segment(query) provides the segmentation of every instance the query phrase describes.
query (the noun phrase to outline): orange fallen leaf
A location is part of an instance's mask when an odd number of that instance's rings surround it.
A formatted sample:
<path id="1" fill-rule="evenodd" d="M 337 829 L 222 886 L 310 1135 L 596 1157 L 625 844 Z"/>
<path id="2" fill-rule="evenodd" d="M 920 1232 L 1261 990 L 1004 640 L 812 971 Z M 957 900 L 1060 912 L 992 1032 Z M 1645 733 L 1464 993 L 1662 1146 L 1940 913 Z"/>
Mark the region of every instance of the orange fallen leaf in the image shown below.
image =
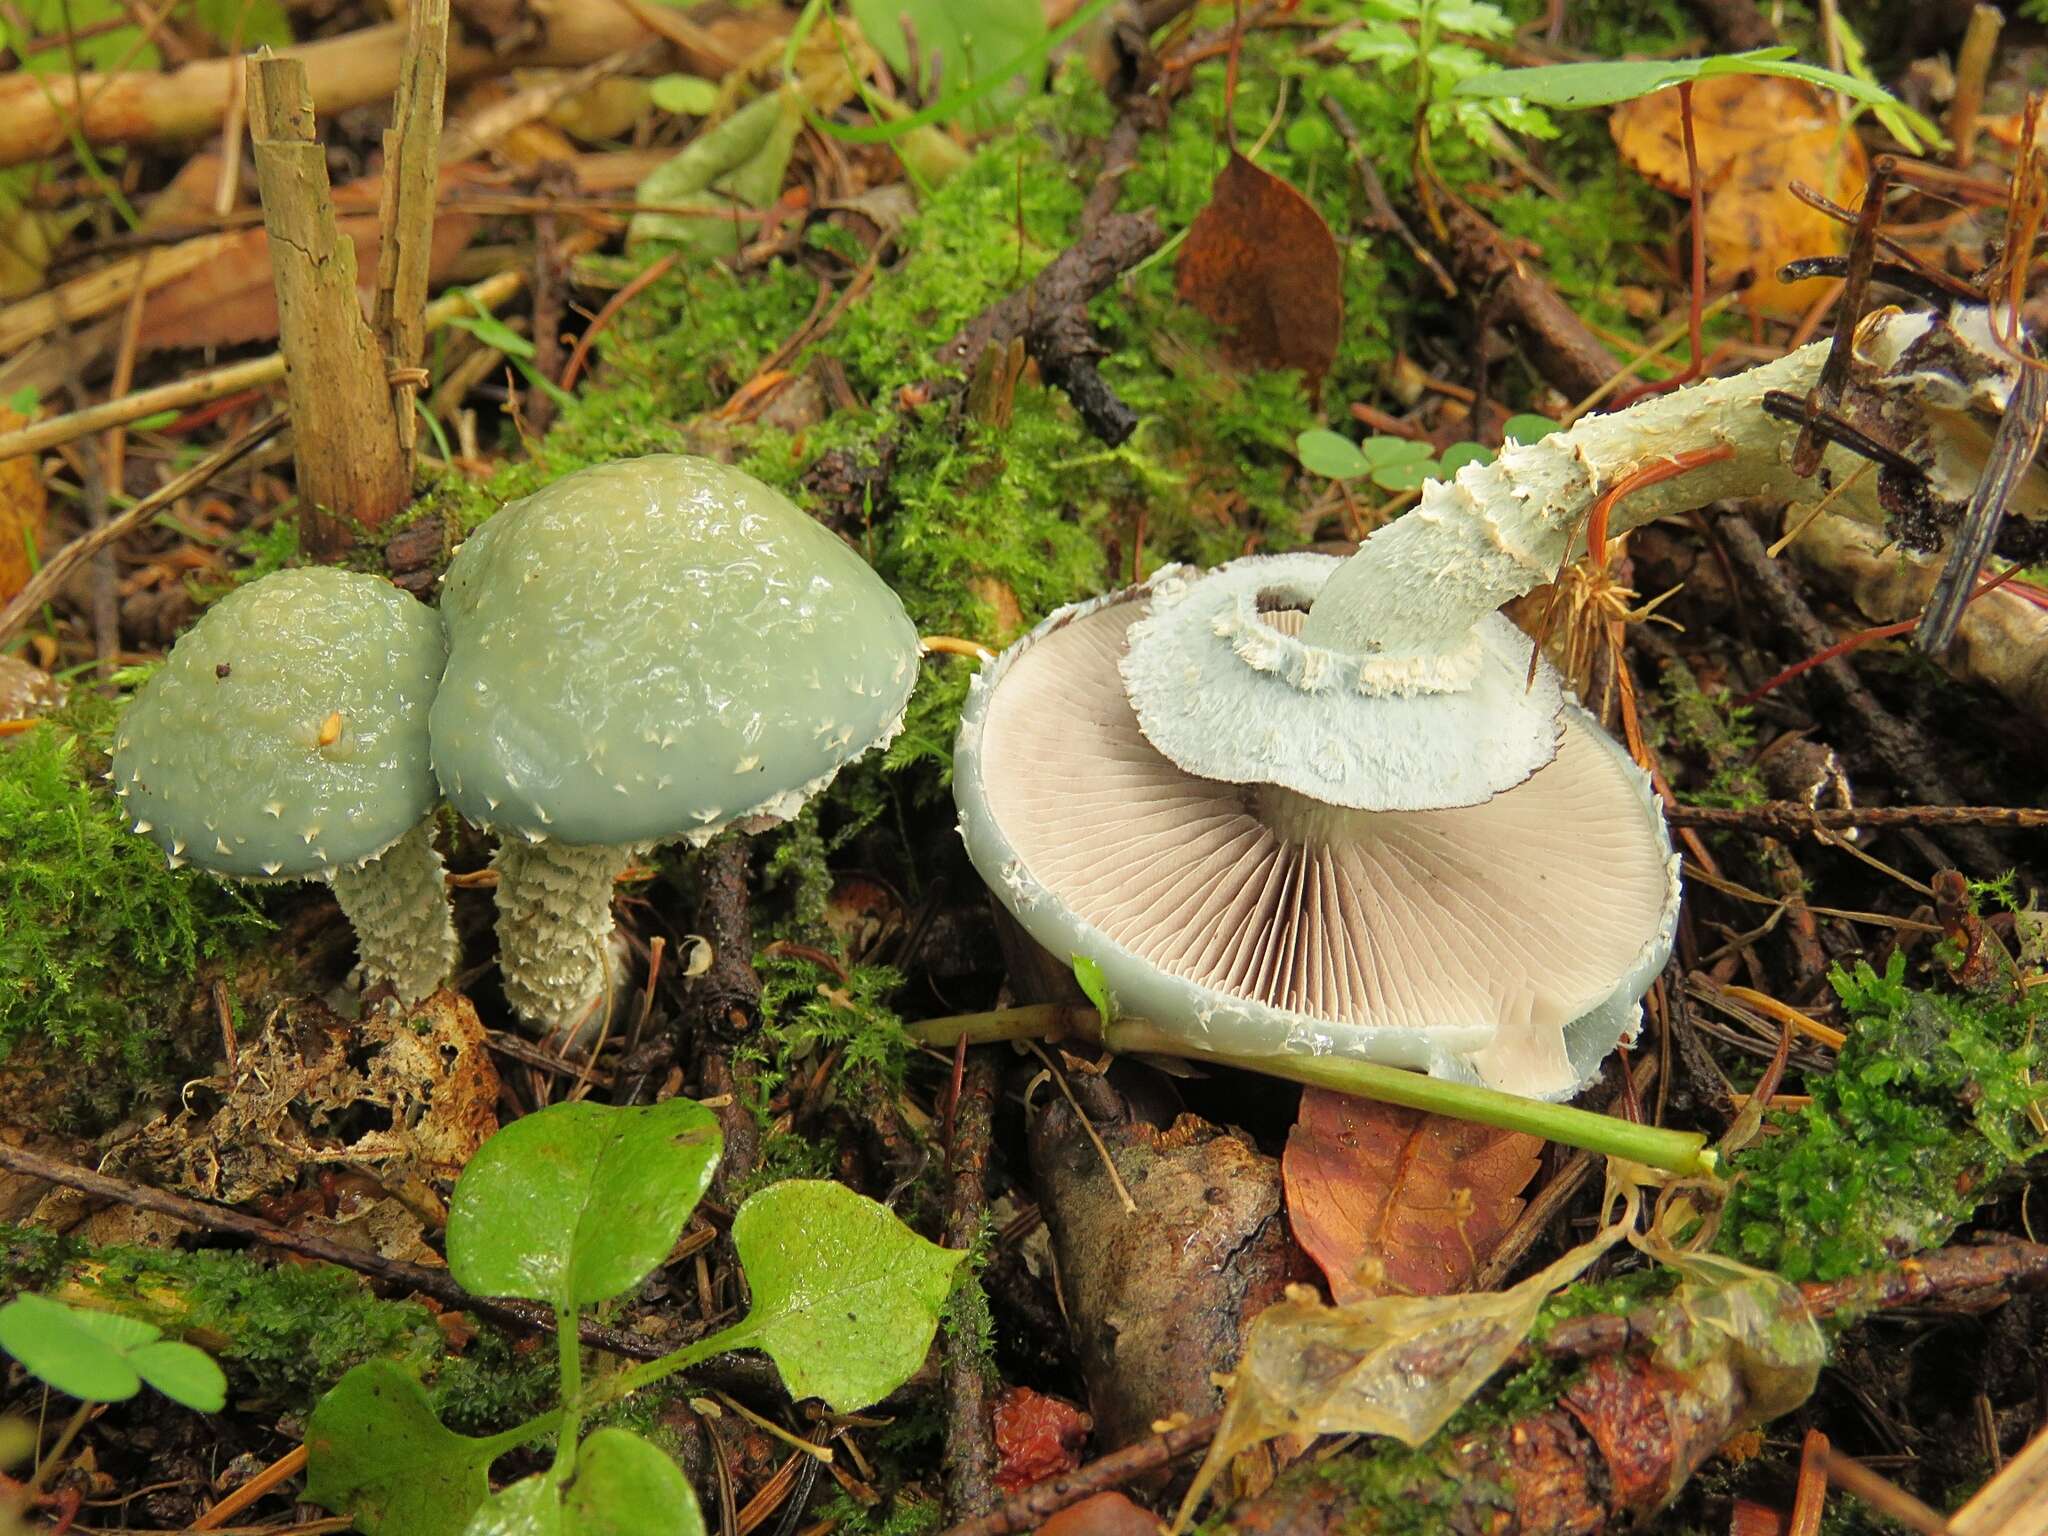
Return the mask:
<path id="1" fill-rule="evenodd" d="M 1326 222 L 1308 199 L 1285 181 L 1234 153 L 1215 183 L 1211 201 L 1189 228 L 1177 264 L 1177 296 L 1217 325 L 1230 363 L 1242 369 L 1299 369 L 1313 397 L 1334 360 L 1342 329 L 1342 255 Z"/>
<path id="2" fill-rule="evenodd" d="M 1705 196 L 1705 244 L 1710 284 L 1720 285 L 1751 277 L 1742 299 L 1750 309 L 1779 315 L 1802 313 L 1816 289 L 1780 283 L 1775 273 L 1786 261 L 1845 250 L 1849 233 L 1844 226 L 1800 201 L 1789 189 L 1799 180 L 1845 208 L 1858 205 L 1870 166 L 1863 145 L 1815 89 L 1803 82 L 1779 77 L 1737 75 L 1705 78 L 1692 86 L 1695 142 Z M 1686 197 L 1690 191 L 1677 90 L 1672 88 L 1619 105 L 1610 116 L 1610 130 L 1622 158 L 1664 190 Z"/>
<path id="3" fill-rule="evenodd" d="M 31 576 L 47 516 L 46 492 L 39 473 L 37 455 L 25 454 L 0 462 L 0 603 L 6 602 L 21 590 Z M 26 424 L 26 418 L 0 403 L 0 432 L 12 431 Z"/>
<path id="4" fill-rule="evenodd" d="M 1008 1386 L 1000 1394 L 993 1411 L 995 1445 L 1000 1458 L 995 1481 L 1005 1492 L 1014 1492 L 1080 1466 L 1080 1451 L 1094 1425 L 1090 1416 L 1064 1400 L 1020 1386 Z"/>
<path id="5" fill-rule="evenodd" d="M 1306 1090 L 1281 1165 L 1288 1211 L 1295 1238 L 1324 1272 L 1337 1305 L 1389 1291 L 1438 1296 L 1468 1287 L 1522 1209 L 1521 1193 L 1535 1174 L 1543 1142 L 1539 1138 L 1312 1088 Z"/>

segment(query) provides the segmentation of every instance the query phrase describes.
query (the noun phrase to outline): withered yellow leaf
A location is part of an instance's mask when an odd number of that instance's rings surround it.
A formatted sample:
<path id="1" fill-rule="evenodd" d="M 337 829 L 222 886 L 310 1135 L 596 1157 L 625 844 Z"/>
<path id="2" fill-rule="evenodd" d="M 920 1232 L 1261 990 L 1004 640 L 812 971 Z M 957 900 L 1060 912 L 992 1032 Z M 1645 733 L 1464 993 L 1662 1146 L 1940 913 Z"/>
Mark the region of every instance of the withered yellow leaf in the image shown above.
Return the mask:
<path id="1" fill-rule="evenodd" d="M 1718 76 L 1701 80 L 1693 86 L 1694 137 L 1705 196 L 1705 241 L 1709 283 L 1718 286 L 1749 278 L 1743 302 L 1754 311 L 1797 315 L 1818 293 L 1810 282 L 1786 286 L 1775 277 L 1779 266 L 1796 258 L 1837 253 L 1846 247 L 1847 229 L 1800 201 L 1791 191 L 1792 182 L 1803 182 L 1844 207 L 1857 207 L 1868 172 L 1868 158 L 1859 140 L 1815 89 L 1801 81 L 1767 76 Z M 1619 105 L 1610 117 L 1610 129 L 1622 158 L 1660 187 L 1680 196 L 1690 195 L 1678 92 L 1673 88 Z"/>

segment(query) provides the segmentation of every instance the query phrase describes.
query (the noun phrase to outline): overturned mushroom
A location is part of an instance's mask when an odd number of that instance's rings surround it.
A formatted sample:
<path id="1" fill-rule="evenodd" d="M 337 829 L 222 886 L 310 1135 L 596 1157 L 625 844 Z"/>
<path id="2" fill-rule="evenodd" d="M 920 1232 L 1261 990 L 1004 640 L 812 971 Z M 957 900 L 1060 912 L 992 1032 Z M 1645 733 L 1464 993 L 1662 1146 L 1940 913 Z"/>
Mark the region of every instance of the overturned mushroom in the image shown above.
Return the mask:
<path id="1" fill-rule="evenodd" d="M 500 963 L 508 1001 L 522 1018 L 545 1029 L 576 1021 L 603 992 L 613 881 L 637 852 L 677 839 L 700 847 L 731 824 L 790 818 L 846 764 L 896 734 L 917 675 L 917 636 L 898 599 L 856 553 L 766 484 L 707 458 L 659 455 L 582 469 L 499 511 L 455 556 L 442 598 L 451 658 L 432 716 L 433 762 L 448 796 L 467 818 L 498 833 Z"/>
<path id="2" fill-rule="evenodd" d="M 1547 1098 L 1570 1095 L 1638 1021 L 1638 1000 L 1668 953 L 1677 907 L 1676 865 L 1646 778 L 1577 706 L 1565 706 L 1554 728 L 1555 758 L 1514 790 L 1459 809 L 1361 813 L 1278 782 L 1248 783 L 1187 772 L 1149 740 L 1120 673 L 1135 626 L 1151 614 L 1190 608 L 1214 634 L 1217 613 L 1241 614 L 1270 664 L 1300 672 L 1326 665 L 1298 638 L 1305 610 L 1339 563 L 1321 555 L 1244 559 L 1201 578 L 1170 569 L 1145 586 L 1058 612 L 977 679 L 956 750 L 956 787 L 969 853 L 998 896 L 1041 945 L 1098 962 L 1119 1002 L 1205 1053 L 1256 1057 L 1286 1052 L 1349 1055 Z M 1227 696 L 1231 679 L 1190 657 L 1184 672 L 1187 709 L 1215 722 L 1217 754 L 1271 767 L 1340 750 L 1364 761 L 1410 749 L 1403 739 L 1346 741 L 1336 726 L 1266 716 Z M 1529 644 L 1509 633 L 1490 637 L 1525 671 Z M 1341 718 L 1346 695 L 1335 689 L 1314 697 Z M 1557 704 L 1556 681 L 1546 677 L 1537 693 Z"/>
<path id="3" fill-rule="evenodd" d="M 259 881 L 327 880 L 354 928 L 367 980 L 390 983 L 409 1002 L 435 991 L 453 967 L 456 945 L 440 861 L 427 815 L 438 798 L 428 756 L 427 713 L 446 658 L 440 624 L 432 610 L 380 578 L 332 569 L 282 570 L 223 597 L 177 641 L 163 665 L 137 693 L 118 727 L 112 777 L 137 832 L 152 837 L 176 865 L 187 861 L 224 878 Z"/>

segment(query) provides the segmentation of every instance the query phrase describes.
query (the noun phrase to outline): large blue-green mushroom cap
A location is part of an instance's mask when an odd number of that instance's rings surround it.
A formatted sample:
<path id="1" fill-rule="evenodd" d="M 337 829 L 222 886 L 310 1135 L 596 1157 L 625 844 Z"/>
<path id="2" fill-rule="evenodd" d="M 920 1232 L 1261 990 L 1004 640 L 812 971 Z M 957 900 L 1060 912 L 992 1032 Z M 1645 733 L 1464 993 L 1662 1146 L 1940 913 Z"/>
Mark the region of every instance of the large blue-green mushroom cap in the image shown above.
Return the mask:
<path id="1" fill-rule="evenodd" d="M 387 581 L 361 573 L 321 568 L 280 571 L 223 597 L 177 641 L 163 665 L 135 696 L 117 728 L 113 770 L 116 789 L 135 825 L 173 857 L 223 875 L 254 879 L 324 877 L 374 858 L 420 822 L 438 796 L 428 751 L 428 711 L 446 656 L 441 626 L 433 611 Z"/>
<path id="2" fill-rule="evenodd" d="M 458 551 L 445 580 L 442 606 L 450 644 L 449 666 L 431 715 L 434 763 L 448 797 L 470 820 L 500 831 L 577 845 L 646 844 L 680 837 L 701 842 L 729 824 L 757 815 L 789 817 L 844 764 L 895 734 L 917 675 L 918 636 L 894 593 L 853 550 L 770 487 L 715 460 L 658 455 L 586 468 L 500 510 Z"/>

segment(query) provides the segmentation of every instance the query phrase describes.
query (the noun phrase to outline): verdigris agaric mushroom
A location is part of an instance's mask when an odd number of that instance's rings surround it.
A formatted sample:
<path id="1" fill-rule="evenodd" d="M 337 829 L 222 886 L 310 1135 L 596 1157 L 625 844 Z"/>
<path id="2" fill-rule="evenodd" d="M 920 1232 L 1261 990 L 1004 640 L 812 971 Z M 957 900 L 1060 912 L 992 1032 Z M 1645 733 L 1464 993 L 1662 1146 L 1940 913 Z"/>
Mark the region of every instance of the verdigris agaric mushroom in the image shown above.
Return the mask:
<path id="1" fill-rule="evenodd" d="M 432 610 L 381 578 L 333 569 L 284 570 L 249 583 L 216 603 L 185 633 L 129 705 L 117 729 L 112 779 L 137 832 L 153 838 L 175 865 L 188 862 L 224 878 L 257 881 L 322 880 L 330 883 L 357 936 L 360 959 L 368 982 L 389 982 L 405 1002 L 434 992 L 452 969 L 457 949 L 440 859 L 428 815 L 438 798 L 428 750 L 427 715 L 446 657 L 440 622 Z"/>
<path id="2" fill-rule="evenodd" d="M 582 469 L 499 511 L 455 554 L 443 586 L 450 664 L 432 712 L 433 761 L 447 795 L 465 817 L 497 833 L 500 967 L 509 1004 L 527 1022 L 547 1030 L 577 1021 L 603 993 L 614 881 L 637 853 L 677 839 L 700 847 L 728 827 L 790 818 L 848 762 L 895 736 L 917 676 L 918 638 L 898 599 L 853 550 L 764 483 L 704 457 L 657 455 Z"/>
<path id="3" fill-rule="evenodd" d="M 1241 560 L 1204 576 L 1169 568 L 1146 585 L 1056 613 L 979 676 L 963 718 L 954 767 L 963 834 L 978 870 L 1027 931 L 1057 956 L 1084 955 L 1099 965 L 1119 1005 L 1193 1052 L 1254 1059 L 1289 1054 L 1350 1056 L 1551 1099 L 1571 1095 L 1638 1021 L 1638 1001 L 1668 955 L 1677 907 L 1677 870 L 1647 778 L 1543 670 L 1524 699 L 1530 644 L 1502 619 L 1488 624 L 1482 642 L 1498 654 L 1498 681 L 1450 709 L 1425 699 L 1398 731 L 1378 736 L 1339 660 L 1304 643 L 1302 620 L 1341 562 L 1312 554 Z M 1450 755 L 1437 782 L 1459 808 L 1361 809 L 1342 803 L 1347 786 L 1393 781 L 1412 802 L 1430 783 L 1421 753 L 1462 731 L 1473 745 Z M 1480 744 L 1490 713 L 1538 711 L 1551 760 L 1491 761 Z M 1275 708 L 1236 678 L 1233 663 L 1305 681 Z M 1169 658 L 1138 656 L 1135 636 L 1169 619 L 1178 641 Z M 1520 773 L 1519 787 L 1496 796 L 1469 776 L 1487 766 Z M 1159 684 L 1149 711 L 1132 706 L 1138 676 Z M 1175 760 L 1167 744 L 1200 756 L 1197 768 Z"/>

